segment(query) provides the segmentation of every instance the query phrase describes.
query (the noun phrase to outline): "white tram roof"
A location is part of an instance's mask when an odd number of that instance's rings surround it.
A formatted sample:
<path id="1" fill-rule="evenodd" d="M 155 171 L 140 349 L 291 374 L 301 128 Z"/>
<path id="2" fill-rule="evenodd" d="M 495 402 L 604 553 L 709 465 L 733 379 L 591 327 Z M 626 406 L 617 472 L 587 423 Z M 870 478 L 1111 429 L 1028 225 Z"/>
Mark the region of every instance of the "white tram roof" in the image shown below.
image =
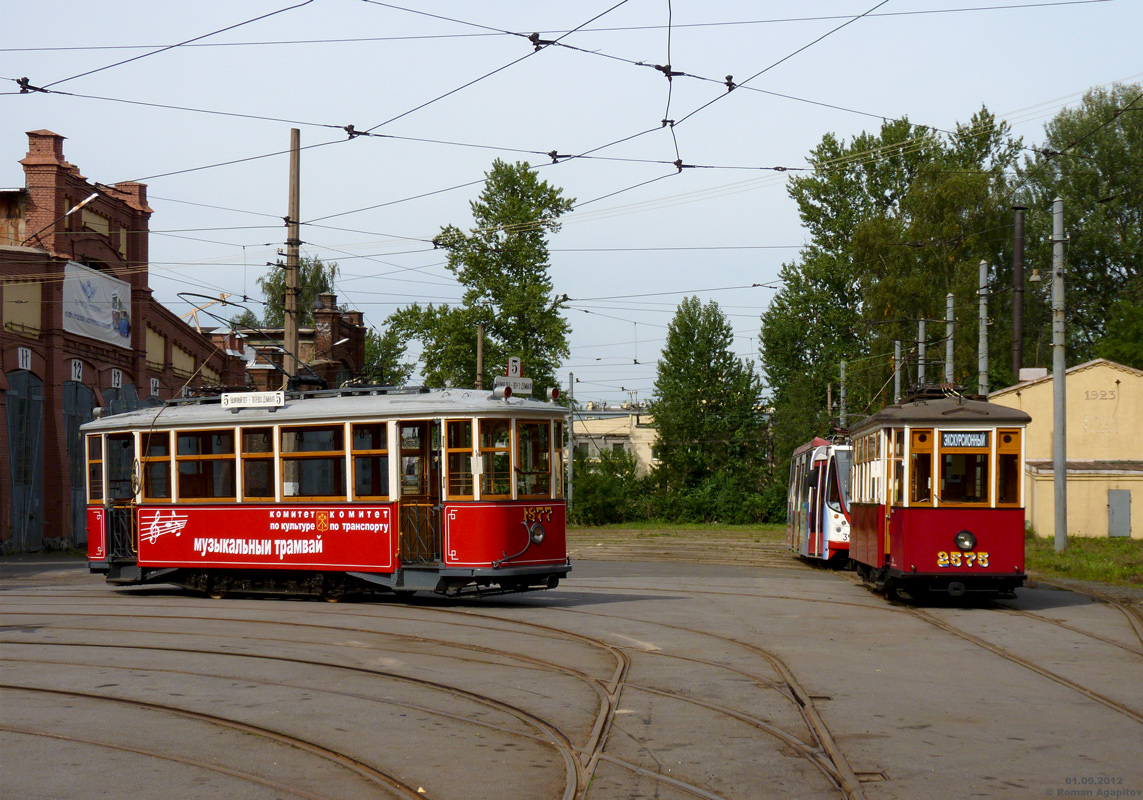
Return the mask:
<path id="1" fill-rule="evenodd" d="M 497 399 L 488 391 L 461 389 L 426 390 L 410 389 L 357 389 L 352 391 L 324 391 L 287 393 L 284 406 L 275 408 L 223 408 L 217 397 L 178 401 L 109 416 L 84 424 L 80 429 L 89 433 L 153 428 L 157 430 L 175 428 L 228 427 L 243 425 L 307 424 L 361 420 L 457 418 L 474 416 L 557 419 L 566 416 L 568 410 L 556 404 L 529 399 Z"/>
<path id="2" fill-rule="evenodd" d="M 954 395 L 940 398 L 919 398 L 887 407 L 861 421 L 851 429 L 851 436 L 885 427 L 932 427 L 941 428 L 964 427 L 1025 426 L 1031 421 L 1030 415 L 1020 410 L 1000 405 Z"/>

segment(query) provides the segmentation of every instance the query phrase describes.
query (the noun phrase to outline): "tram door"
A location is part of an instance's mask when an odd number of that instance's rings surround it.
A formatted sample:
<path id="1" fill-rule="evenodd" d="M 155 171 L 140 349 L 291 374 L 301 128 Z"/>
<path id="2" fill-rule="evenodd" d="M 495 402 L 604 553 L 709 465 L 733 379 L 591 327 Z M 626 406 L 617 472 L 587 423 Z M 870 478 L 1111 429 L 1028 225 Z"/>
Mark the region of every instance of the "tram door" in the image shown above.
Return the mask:
<path id="1" fill-rule="evenodd" d="M 441 491 L 439 450 L 441 434 L 439 421 L 411 421 L 399 423 L 400 459 L 400 496 L 399 503 L 400 531 L 400 556 L 404 565 L 435 564 L 441 561 Z"/>
<path id="2" fill-rule="evenodd" d="M 106 516 L 108 528 L 109 552 L 110 558 L 133 559 L 137 556 L 137 544 L 135 532 L 135 489 L 133 481 L 135 459 L 133 434 L 112 434 L 107 437 L 107 455 Z"/>

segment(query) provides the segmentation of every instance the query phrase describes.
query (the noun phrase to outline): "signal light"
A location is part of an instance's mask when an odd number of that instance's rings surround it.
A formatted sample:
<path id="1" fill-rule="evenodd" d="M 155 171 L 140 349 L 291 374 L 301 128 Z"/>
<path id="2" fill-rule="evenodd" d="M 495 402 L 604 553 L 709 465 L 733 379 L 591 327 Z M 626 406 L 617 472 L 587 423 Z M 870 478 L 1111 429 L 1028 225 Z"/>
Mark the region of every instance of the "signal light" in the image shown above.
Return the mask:
<path id="1" fill-rule="evenodd" d="M 548 388 L 546 391 L 546 395 L 549 402 L 557 400 L 559 396 L 559 388 Z"/>
<path id="2" fill-rule="evenodd" d="M 497 399 L 502 399 L 506 400 L 510 398 L 512 394 L 512 387 L 505 385 L 495 387 L 493 391 L 493 397 Z"/>

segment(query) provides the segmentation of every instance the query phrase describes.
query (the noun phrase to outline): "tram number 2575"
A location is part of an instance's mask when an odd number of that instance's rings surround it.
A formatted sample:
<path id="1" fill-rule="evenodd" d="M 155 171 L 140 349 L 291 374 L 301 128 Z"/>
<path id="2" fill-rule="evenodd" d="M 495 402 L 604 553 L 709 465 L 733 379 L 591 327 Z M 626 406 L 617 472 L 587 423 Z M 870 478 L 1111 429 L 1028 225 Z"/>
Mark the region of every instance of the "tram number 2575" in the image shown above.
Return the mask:
<path id="1" fill-rule="evenodd" d="M 937 556 L 937 566 L 942 568 L 966 566 L 970 568 L 974 566 L 983 567 L 989 567 L 989 552 L 952 552 L 938 551 Z"/>
<path id="2" fill-rule="evenodd" d="M 553 510 L 551 506 L 528 506 L 523 508 L 524 514 L 524 520 L 527 523 L 542 522 L 550 522 L 552 519 Z"/>

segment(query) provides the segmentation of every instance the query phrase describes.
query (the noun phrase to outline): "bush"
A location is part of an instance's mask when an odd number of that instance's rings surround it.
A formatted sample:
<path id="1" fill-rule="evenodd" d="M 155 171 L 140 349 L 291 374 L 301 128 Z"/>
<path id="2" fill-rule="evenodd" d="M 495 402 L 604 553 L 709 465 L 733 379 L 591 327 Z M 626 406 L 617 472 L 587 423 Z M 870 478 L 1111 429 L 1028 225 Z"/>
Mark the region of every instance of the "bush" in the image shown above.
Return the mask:
<path id="1" fill-rule="evenodd" d="M 638 477 L 636 459 L 632 454 L 625 452 L 612 452 L 602 451 L 598 461 L 590 461 L 577 457 L 574 466 L 574 490 L 569 518 L 572 523 L 584 525 L 599 525 L 645 519 L 647 515 L 647 507 L 644 498 L 644 481 Z"/>

